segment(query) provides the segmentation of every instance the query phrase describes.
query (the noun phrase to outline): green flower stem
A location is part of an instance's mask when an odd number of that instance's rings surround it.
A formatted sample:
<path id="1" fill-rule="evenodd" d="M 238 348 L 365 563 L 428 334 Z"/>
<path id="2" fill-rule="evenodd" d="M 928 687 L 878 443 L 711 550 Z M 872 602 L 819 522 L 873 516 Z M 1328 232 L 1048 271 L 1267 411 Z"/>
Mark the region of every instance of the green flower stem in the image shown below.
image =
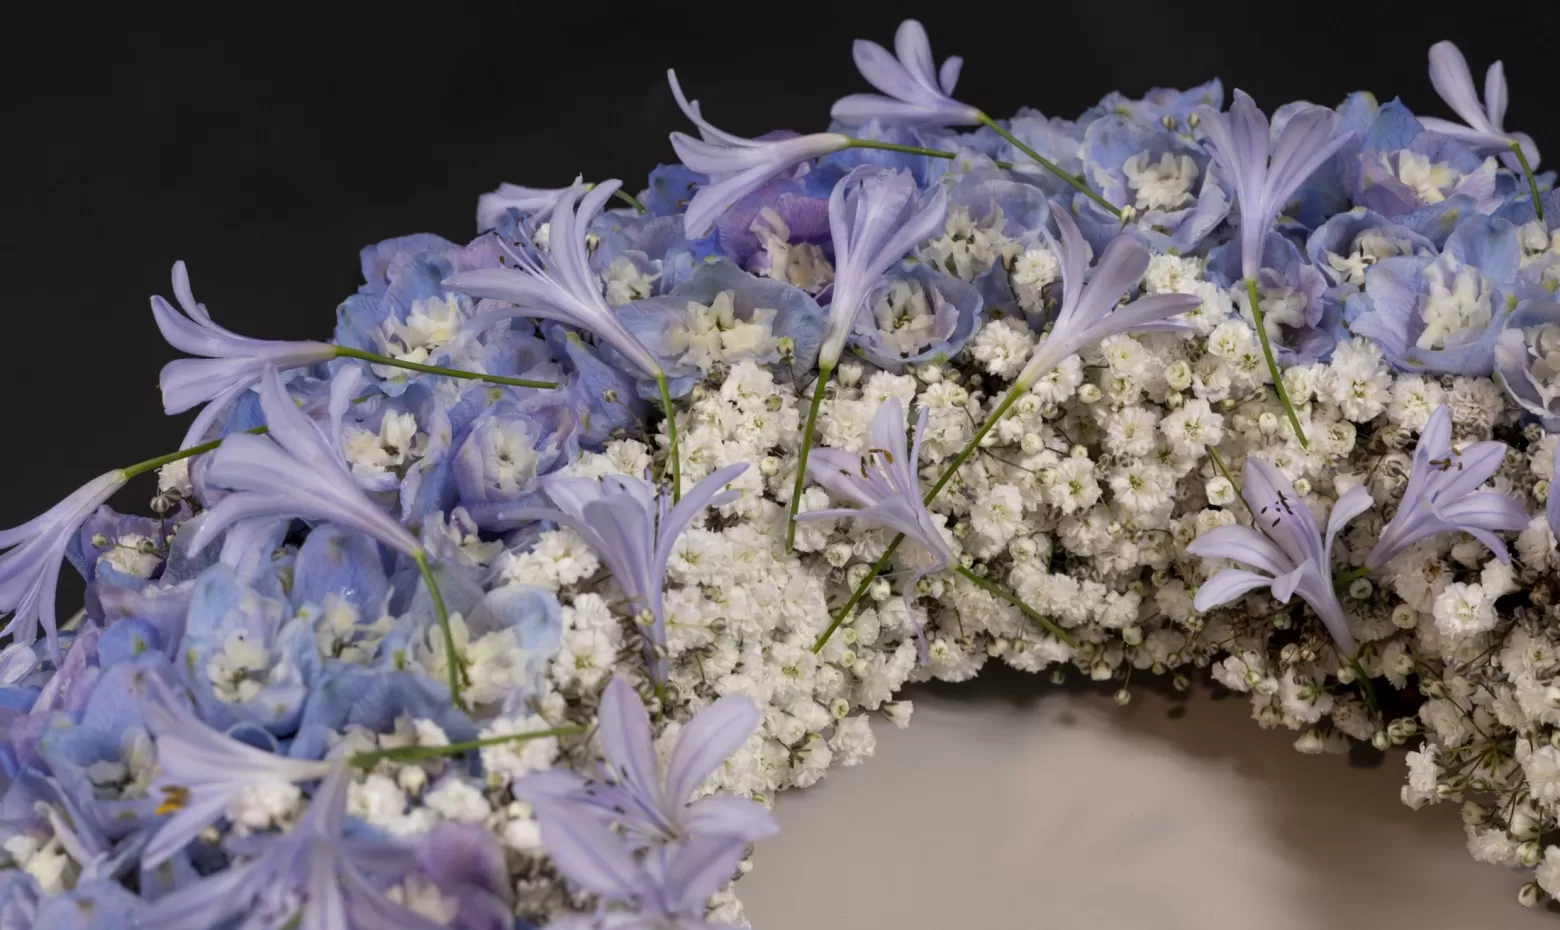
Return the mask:
<path id="1" fill-rule="evenodd" d="M 1370 711 L 1379 721 L 1381 717 L 1379 706 L 1371 679 L 1360 662 L 1357 654 L 1347 657 L 1347 661 L 1354 671 L 1364 699 Z"/>
<path id="2" fill-rule="evenodd" d="M 789 506 L 786 536 L 786 551 L 790 552 L 793 548 L 796 525 L 795 519 L 805 485 L 806 471 L 810 450 L 814 436 L 817 417 L 829 381 L 832 375 L 832 366 L 820 368 L 817 378 L 806 422 L 799 455 L 793 493 Z"/>
<path id="3" fill-rule="evenodd" d="M 1016 401 L 1028 390 L 1030 383 L 1018 382 L 1013 385 L 1000 403 L 987 418 L 970 442 L 954 459 L 923 498 L 923 503 L 929 506 L 978 447 L 985 437 L 1006 414 Z M 835 615 L 830 625 L 814 644 L 811 651 L 818 653 L 864 595 L 872 582 L 882 570 L 904 539 L 904 533 L 895 537 L 847 602 Z"/>
<path id="4" fill-rule="evenodd" d="M 1544 217 L 1540 194 L 1536 179 L 1519 143 L 1513 141 L 1510 145 L 1523 171 L 1531 193 L 1537 219 L 1542 221 Z"/>
<path id="5" fill-rule="evenodd" d="M 672 478 L 673 499 L 674 503 L 680 501 L 681 481 L 680 452 L 678 446 L 678 438 L 675 411 L 668 384 L 664 373 L 657 372 L 654 376 L 659 392 L 661 404 L 666 422 L 669 439 L 668 456 Z"/>
<path id="6" fill-rule="evenodd" d="M 954 152 L 898 144 L 868 139 L 852 139 L 849 147 L 856 148 L 882 150 L 952 160 L 959 156 Z M 994 161 L 999 168 L 1009 169 L 1013 168 L 1012 163 L 1001 161 Z"/>
<path id="7" fill-rule="evenodd" d="M 122 469 L 126 480 L 157 469 L 171 463 L 191 458 L 218 448 L 222 443 L 223 439 L 217 439 L 168 454 L 140 462 Z M 267 433 L 267 427 L 259 426 L 245 432 L 256 435 Z"/>
<path id="8" fill-rule="evenodd" d="M 1211 445 L 1205 445 L 1206 449 L 1215 466 L 1224 478 L 1230 482 L 1240 500 L 1250 514 L 1250 508 L 1245 503 L 1241 493 L 1240 485 L 1228 468 L 1222 457 L 1215 447 Z"/>
<path id="9" fill-rule="evenodd" d="M 350 757 L 349 763 L 366 771 L 373 768 L 379 761 L 412 762 L 453 756 L 490 746 L 538 739 L 578 735 L 584 732 L 584 728 L 577 726 L 566 726 L 543 730 L 526 732 L 486 738 L 441 746 L 405 746 L 356 754 Z"/>
<path id="10" fill-rule="evenodd" d="M 437 366 L 432 366 L 409 362 L 344 346 L 335 346 L 335 352 L 338 357 L 347 357 L 363 360 L 372 363 L 424 373 L 512 386 L 538 388 L 554 388 L 559 386 L 552 382 L 515 378 L 468 371 Z"/>
<path id="11" fill-rule="evenodd" d="M 1072 647 L 1076 646 L 1075 640 L 1065 631 L 1012 593 L 990 581 L 981 577 L 962 565 L 958 565 L 955 571 L 972 583 L 998 598 L 1017 608 L 1052 636 Z"/>
<path id="12" fill-rule="evenodd" d="M 640 214 L 646 213 L 646 207 L 635 197 L 620 188 L 613 195 L 631 206 Z"/>
<path id="13" fill-rule="evenodd" d="M 992 129 L 1007 141 L 1046 170 L 1075 188 L 1113 216 L 1122 219 L 1122 211 L 1091 189 L 1079 178 L 1064 171 L 1057 165 L 1040 155 L 1014 136 L 986 114 L 981 113 L 979 117 L 982 124 Z"/>
<path id="14" fill-rule="evenodd" d="M 442 633 L 449 672 L 449 683 L 452 705 L 463 712 L 466 708 L 461 696 L 461 685 L 462 673 L 446 606 L 425 552 L 419 551 L 413 558 L 429 592 Z"/>
<path id="15" fill-rule="evenodd" d="M 1249 278 L 1245 281 L 1248 298 L 1259 340 L 1276 392 L 1298 438 L 1303 448 L 1309 448 L 1308 441 L 1283 382 L 1282 373 L 1278 366 L 1265 328 L 1264 317 L 1259 304 L 1256 281 Z"/>
<path id="16" fill-rule="evenodd" d="M 1365 566 L 1360 566 L 1353 569 L 1339 573 L 1334 576 L 1334 581 L 1335 587 L 1349 584 L 1354 581 L 1367 576 L 1371 570 Z"/>

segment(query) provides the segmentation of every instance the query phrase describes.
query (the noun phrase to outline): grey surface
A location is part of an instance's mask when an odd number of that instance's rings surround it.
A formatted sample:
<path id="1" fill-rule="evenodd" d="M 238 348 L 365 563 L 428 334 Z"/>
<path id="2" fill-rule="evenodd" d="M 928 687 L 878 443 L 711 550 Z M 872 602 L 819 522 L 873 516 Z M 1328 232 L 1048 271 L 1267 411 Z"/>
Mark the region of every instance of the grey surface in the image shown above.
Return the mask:
<path id="1" fill-rule="evenodd" d="M 776 811 L 783 833 L 759 845 L 754 871 L 738 885 L 755 930 L 1054 928 L 1058 930 L 1376 930 L 1454 928 L 1514 930 L 1560 930 L 1560 916 L 1518 905 L 1519 873 L 1477 863 L 1468 856 L 1456 804 L 1412 812 L 1397 800 L 1405 772 L 1400 752 L 1373 768 L 1352 768 L 1343 756 L 1304 756 L 1292 750 L 1293 732 L 1259 730 L 1244 698 L 1213 699 L 1206 689 L 1194 692 L 1181 715 L 1167 697 L 1138 690 L 1133 706 L 1118 708 L 1108 694 L 1062 692 L 1038 678 L 990 670 L 972 683 L 911 691 L 916 713 L 908 731 L 877 724 L 878 753 L 861 767 L 834 771 L 819 787 L 783 794 Z"/>

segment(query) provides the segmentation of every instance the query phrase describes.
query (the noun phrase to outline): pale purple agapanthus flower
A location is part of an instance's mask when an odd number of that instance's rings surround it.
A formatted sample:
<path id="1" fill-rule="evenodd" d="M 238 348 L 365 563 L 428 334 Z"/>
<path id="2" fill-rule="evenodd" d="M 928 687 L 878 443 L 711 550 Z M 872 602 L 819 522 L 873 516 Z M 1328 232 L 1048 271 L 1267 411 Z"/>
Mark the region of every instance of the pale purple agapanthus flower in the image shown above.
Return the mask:
<path id="1" fill-rule="evenodd" d="M 310 365 L 336 358 L 336 346 L 314 341 L 270 341 L 237 335 L 216 324 L 205 306 L 194 299 L 184 261 L 173 265 L 172 284 L 182 315 L 160 296 L 151 296 L 151 306 L 157 326 L 169 345 L 202 359 L 177 359 L 164 366 L 159 377 L 166 414 L 178 414 L 203 403 L 207 404 L 189 428 L 180 448 L 185 448 L 204 440 L 206 432 L 242 393 L 258 382 L 266 366 L 284 370 Z"/>
<path id="2" fill-rule="evenodd" d="M 354 860 L 354 853 L 364 851 L 342 837 L 350 778 L 343 763 L 331 764 L 300 821 L 286 833 L 248 837 L 228 842 L 233 851 L 249 858 L 157 899 L 147 910 L 144 926 L 165 930 L 210 930 L 239 915 L 248 915 L 244 926 L 267 927 L 295 926 L 311 930 L 438 930 L 445 925 L 406 908 L 388 898 Z"/>
<path id="3" fill-rule="evenodd" d="M 1478 491 L 1498 470 L 1509 448 L 1499 441 L 1475 442 L 1459 450 L 1451 445 L 1452 421 L 1450 408 L 1442 404 L 1433 412 L 1420 434 L 1405 492 L 1395 514 L 1368 555 L 1365 564 L 1371 570 L 1379 569 L 1400 553 L 1421 540 L 1444 533 L 1466 532 L 1482 542 L 1503 562 L 1510 562 L 1506 544 L 1494 533 L 1520 531 L 1528 525 L 1530 517 L 1521 503 L 1507 495 L 1491 491 Z"/>
<path id="4" fill-rule="evenodd" d="M 947 206 L 947 192 L 939 185 L 920 198 L 912 173 L 865 165 L 853 169 L 833 187 L 828 210 L 835 257 L 835 274 L 826 332 L 819 359 L 820 372 L 830 373 L 838 361 L 864 301 L 877 281 L 915 246 L 943 228 Z"/>
<path id="5" fill-rule="evenodd" d="M 554 473 L 540 480 L 540 488 L 552 501 L 557 509 L 523 506 L 501 511 L 503 520 L 550 520 L 574 529 L 609 567 L 617 582 L 637 610 L 649 612 L 649 622 L 643 626 L 648 664 L 654 681 L 664 684 L 667 670 L 663 588 L 667 564 L 679 536 L 699 512 L 710 506 L 719 506 L 734 500 L 737 492 L 721 493 L 724 486 L 745 471 L 748 463 L 737 463 L 714 471 L 686 492 L 674 506 L 669 493 L 639 478 L 612 474 L 596 479 Z"/>
<path id="6" fill-rule="evenodd" d="M 871 40 L 856 40 L 853 46 L 853 57 L 862 76 L 883 94 L 852 94 L 837 100 L 830 113 L 834 120 L 847 125 L 859 125 L 876 119 L 888 123 L 905 123 L 938 126 L 971 125 L 982 122 L 983 114 L 979 109 L 951 98 L 962 66 L 962 57 L 950 57 L 937 69 L 926 31 L 917 20 L 904 20 L 895 34 L 895 55 Z"/>
<path id="7" fill-rule="evenodd" d="M 548 930 L 736 930 L 729 925 L 709 923 L 705 918 L 709 899 L 734 876 L 745 854 L 745 843 L 739 839 L 718 838 L 693 840 L 659 846 L 637 856 L 632 845 L 593 818 L 579 817 L 545 802 L 535 810 L 542 842 L 555 866 L 573 885 L 597 895 L 602 905 L 595 913 L 566 916 L 549 922 Z M 607 909 L 608 904 L 627 909 Z"/>
<path id="8" fill-rule="evenodd" d="M 1089 247 L 1074 221 L 1064 211 L 1052 211 L 1061 239 L 1055 240 L 1045 233 L 1049 246 L 1059 259 L 1063 293 L 1049 333 L 1043 338 L 1017 378 L 1013 390 L 1022 392 L 1072 355 L 1112 335 L 1130 332 L 1180 332 L 1191 328 L 1189 324 L 1172 318 L 1197 308 L 1201 302 L 1195 295 L 1163 294 L 1145 296 L 1118 308 L 1117 303 L 1141 280 L 1150 263 L 1149 253 L 1139 242 L 1127 235 L 1119 235 L 1108 244 L 1090 275 L 1089 270 Z"/>
<path id="9" fill-rule="evenodd" d="M 1462 124 L 1434 117 L 1417 117 L 1424 129 L 1454 138 L 1480 154 L 1501 154 L 1513 170 L 1519 167 L 1510 149 L 1519 145 L 1530 169 L 1538 168 L 1540 155 L 1534 140 L 1525 133 L 1508 133 L 1502 128 L 1508 101 L 1508 89 L 1502 62 L 1497 61 L 1489 67 L 1486 76 L 1483 102 L 1479 99 L 1466 59 L 1456 45 L 1449 41 L 1440 41 L 1429 49 L 1429 71 L 1432 84 L 1443 101 L 1463 120 Z"/>
<path id="10" fill-rule="evenodd" d="M 586 228 L 621 185 L 617 180 L 606 181 L 589 188 L 579 179 L 559 195 L 551 210 L 547 252 L 534 251 L 527 243 L 517 249 L 502 241 L 498 243 L 513 267 L 480 269 L 455 274 L 442 283 L 447 287 L 476 297 L 502 300 L 514 306 L 481 314 L 465 325 L 468 331 L 481 331 L 504 319 L 518 316 L 552 320 L 586 330 L 624 356 L 645 378 L 664 379 L 662 367 L 653 354 L 626 329 L 606 301 L 601 284 L 589 264 L 590 251 L 586 241 Z"/>
<path id="11" fill-rule="evenodd" d="M 686 99 L 673 70 L 668 69 L 667 75 L 674 96 L 683 113 L 697 126 L 700 138 L 696 139 L 680 132 L 670 133 L 671 144 L 685 167 L 709 177 L 709 183 L 700 186 L 689 203 L 684 217 L 685 231 L 689 238 L 700 238 L 707 233 L 721 213 L 748 194 L 799 163 L 846 149 L 851 146 L 852 138 L 838 133 L 817 133 L 764 140 L 746 139 L 720 130 L 702 118 L 698 102 Z"/>
<path id="12" fill-rule="evenodd" d="M 233 491 L 209 510 L 190 542 L 189 551 L 196 554 L 225 529 L 241 521 L 293 517 L 331 522 L 358 530 L 411 557 L 419 557 L 423 550 L 415 537 L 362 491 L 344 460 L 340 442 L 342 420 L 361 376 L 358 367 L 341 368 L 330 384 L 329 424 L 317 424 L 301 411 L 290 397 L 275 367 L 266 369 L 260 380 L 260 405 L 269 431 L 266 435 L 237 434 L 227 437 L 213 455 L 204 480 L 211 485 Z"/>
<path id="13" fill-rule="evenodd" d="M 598 710 L 599 739 L 605 757 L 593 778 L 562 767 L 526 775 L 513 785 L 516 796 L 537 807 L 549 806 L 568 816 L 586 816 L 618 827 L 635 849 L 688 839 L 730 839 L 749 843 L 775 834 L 779 830 L 770 812 L 754 801 L 729 795 L 715 795 L 693 800 L 698 790 L 729 756 L 743 746 L 759 723 L 760 713 L 753 701 L 743 696 L 724 696 L 704 708 L 682 728 L 664 772 L 658 762 L 649 715 L 635 690 L 622 678 L 614 677 L 604 690 Z"/>
<path id="14" fill-rule="evenodd" d="M 1332 110 L 1316 106 L 1304 107 L 1292 115 L 1275 141 L 1272 137 L 1268 120 L 1249 95 L 1237 89 L 1227 115 L 1205 105 L 1195 111 L 1214 149 L 1213 155 L 1226 175 L 1233 179 L 1240 208 L 1242 276 L 1255 281 L 1261 265 L 1263 239 L 1296 191 L 1329 157 L 1348 141 L 1349 135 L 1336 132 L 1338 117 Z"/>
<path id="15" fill-rule="evenodd" d="M 946 569 L 954 557 L 950 547 L 924 503 L 918 475 L 920 449 L 929 411 L 922 407 L 912 440 L 907 447 L 905 413 L 898 398 L 889 398 L 880 405 L 873 418 L 869 449 L 859 456 L 839 449 L 819 448 L 813 452 L 808 464 L 808 475 L 837 499 L 851 500 L 858 507 L 819 510 L 796 514 L 799 521 L 841 518 L 854 519 L 865 525 L 893 530 L 921 546 L 934 560 L 932 565 L 917 572 L 906 587 L 907 593 L 921 576 Z"/>
<path id="16" fill-rule="evenodd" d="M 1257 588 L 1267 587 L 1281 604 L 1297 594 L 1312 607 L 1341 651 L 1352 658 L 1357 646 L 1332 583 L 1331 555 L 1334 538 L 1349 521 L 1372 506 L 1371 494 L 1362 486 L 1355 486 L 1339 498 L 1331 510 L 1324 537 L 1303 498 L 1297 494 L 1289 480 L 1273 465 L 1256 457 L 1248 457 L 1242 475 L 1242 496 L 1252 514 L 1257 528 L 1233 525 L 1217 527 L 1201 535 L 1186 548 L 1189 553 L 1207 558 L 1230 559 L 1257 570 L 1223 569 L 1204 582 L 1195 595 L 1194 606 L 1199 612 L 1227 603 Z"/>
<path id="17" fill-rule="evenodd" d="M 529 214 L 536 221 L 545 220 L 562 195 L 567 192 L 568 188 L 534 188 L 502 182 L 497 189 L 479 196 L 477 211 L 477 228 L 479 233 L 493 229 L 508 210 L 516 209 Z"/>
<path id="18" fill-rule="evenodd" d="M 121 469 L 97 477 L 39 516 L 23 524 L 0 532 L 0 548 L 9 548 L 0 558 L 0 613 L 15 612 L 0 634 L 14 644 L 29 645 L 36 641 L 40 625 L 46 637 L 50 653 L 56 664 L 60 661 L 55 604 L 57 586 L 65 551 L 84 522 L 126 484 L 129 476 Z"/>
<path id="19" fill-rule="evenodd" d="M 256 748 L 210 728 L 191 710 L 185 706 L 158 675 L 148 675 L 144 711 L 146 725 L 157 745 L 158 768 L 150 790 L 163 801 L 158 812 L 171 814 L 148 843 L 142 854 L 143 868 L 156 868 L 191 842 L 207 826 L 224 816 L 230 802 L 248 789 L 316 781 L 329 774 L 331 763 L 295 759 Z"/>
<path id="20" fill-rule="evenodd" d="M 1549 490 L 1547 495 L 1545 517 L 1552 534 L 1560 540 L 1560 452 L 1554 458 Z"/>

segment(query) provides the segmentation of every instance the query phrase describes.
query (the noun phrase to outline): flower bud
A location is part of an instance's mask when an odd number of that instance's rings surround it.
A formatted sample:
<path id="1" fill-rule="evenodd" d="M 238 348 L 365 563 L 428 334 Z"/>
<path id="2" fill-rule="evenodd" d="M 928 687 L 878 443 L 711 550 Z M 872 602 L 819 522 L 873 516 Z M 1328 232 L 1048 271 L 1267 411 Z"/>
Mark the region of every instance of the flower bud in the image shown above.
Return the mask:
<path id="1" fill-rule="evenodd" d="M 1131 701 L 1131 692 L 1126 688 L 1121 688 L 1115 694 L 1115 701 L 1120 706 L 1127 706 Z"/>
<path id="2" fill-rule="evenodd" d="M 1518 900 L 1521 905 L 1528 908 L 1536 908 L 1542 906 L 1546 900 L 1546 895 L 1536 882 L 1528 882 L 1519 889 Z"/>
<path id="3" fill-rule="evenodd" d="M 1098 386 L 1092 383 L 1086 383 L 1078 389 L 1077 395 L 1080 402 L 1087 405 L 1091 405 L 1098 402 L 1102 398 L 1102 393 Z"/>
<path id="4" fill-rule="evenodd" d="M 1519 845 L 1516 851 L 1516 855 L 1523 866 L 1529 868 L 1536 867 L 1543 856 L 1538 842 L 1529 840 Z"/>

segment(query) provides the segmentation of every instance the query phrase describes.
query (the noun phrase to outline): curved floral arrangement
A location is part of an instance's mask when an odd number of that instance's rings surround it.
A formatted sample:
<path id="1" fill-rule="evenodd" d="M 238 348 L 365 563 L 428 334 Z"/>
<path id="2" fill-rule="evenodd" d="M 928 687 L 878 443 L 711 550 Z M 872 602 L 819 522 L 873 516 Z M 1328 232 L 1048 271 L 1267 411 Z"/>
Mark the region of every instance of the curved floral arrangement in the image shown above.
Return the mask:
<path id="1" fill-rule="evenodd" d="M 339 306 L 333 342 L 266 342 L 228 332 L 196 301 L 182 263 L 152 312 L 178 358 L 161 375 L 168 413 L 202 407 L 180 452 L 106 473 L 31 522 L 0 533 L 0 607 L 12 614 L 0 663 L 4 777 L 0 928 L 702 928 L 741 921 L 730 881 L 776 824 L 766 809 L 776 794 L 871 755 L 873 714 L 905 726 L 912 705 L 893 696 L 908 680 L 970 678 L 987 660 L 1118 683 L 1125 704 L 1134 674 L 1211 677 L 1250 698 L 1258 725 L 1293 729 L 1303 753 L 1411 744 L 1405 803 L 1460 801 L 1474 858 L 1537 872 L 1519 895 L 1530 906 L 1559 894 L 1560 684 L 1560 495 L 1550 495 L 1560 463 L 1560 203 L 1530 138 L 1501 128 L 1508 90 L 1497 62 L 1479 99 L 1462 55 L 1448 42 L 1430 49 L 1431 81 L 1460 124 L 1355 93 L 1335 109 L 1293 102 L 1268 117 L 1240 90 L 1226 110 L 1220 84 L 1106 99 L 1073 122 L 1026 110 L 1004 122 L 954 98 L 960 59 L 936 67 L 924 30 L 904 22 L 893 52 L 862 40 L 854 57 L 877 94 L 841 98 L 830 132 L 743 139 L 718 129 L 671 83 L 698 136 L 671 134 L 680 164 L 659 167 L 636 198 L 611 181 L 544 190 L 507 185 L 479 200 L 479 236 L 464 247 L 428 234 L 389 240 L 362 251 L 363 286 Z M 104 503 L 133 476 L 158 471 L 153 518 L 115 514 Z M 53 600 L 63 559 L 87 579 L 85 610 L 60 625 Z"/>

